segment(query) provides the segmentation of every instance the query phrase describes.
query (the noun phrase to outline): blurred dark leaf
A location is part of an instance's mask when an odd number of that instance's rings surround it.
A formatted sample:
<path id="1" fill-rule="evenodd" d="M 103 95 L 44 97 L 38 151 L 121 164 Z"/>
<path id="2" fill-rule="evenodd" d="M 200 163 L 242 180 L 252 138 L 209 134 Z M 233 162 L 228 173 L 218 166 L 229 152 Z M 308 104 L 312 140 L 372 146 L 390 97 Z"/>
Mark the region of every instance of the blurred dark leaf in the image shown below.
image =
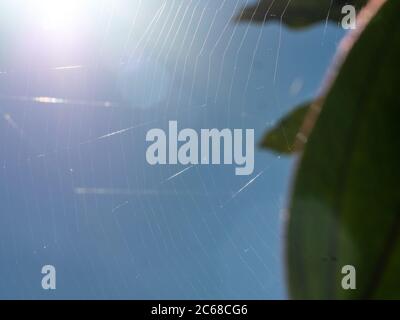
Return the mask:
<path id="1" fill-rule="evenodd" d="M 286 0 L 259 0 L 256 4 L 243 8 L 240 13 L 236 16 L 235 21 L 240 22 L 268 23 L 272 21 L 280 21 L 282 16 L 282 22 L 292 28 L 299 28 L 306 27 L 315 23 L 329 21 L 337 23 L 341 21 L 344 15 L 341 12 L 342 8 L 347 4 L 354 5 L 358 12 L 369 0 L 291 0 L 290 3 Z"/>
<path id="2" fill-rule="evenodd" d="M 302 144 L 295 143 L 297 139 L 302 139 L 298 135 L 301 127 L 308 112 L 310 107 L 311 103 L 306 103 L 298 107 L 288 115 L 284 118 L 273 128 L 265 135 L 261 143 L 261 147 L 271 150 L 278 153 L 285 154 L 291 154 L 302 150 Z"/>
<path id="3" fill-rule="evenodd" d="M 287 235 L 288 273 L 291 298 L 298 299 L 319 299 L 400 298 L 400 155 L 399 130 L 400 108 L 400 36 L 400 0 L 388 0 L 368 25 L 345 59 L 335 81 L 327 95 L 301 159 L 293 189 Z M 344 276 L 341 272 L 344 265 L 353 265 L 356 269 L 356 290 L 344 290 L 340 284 Z"/>

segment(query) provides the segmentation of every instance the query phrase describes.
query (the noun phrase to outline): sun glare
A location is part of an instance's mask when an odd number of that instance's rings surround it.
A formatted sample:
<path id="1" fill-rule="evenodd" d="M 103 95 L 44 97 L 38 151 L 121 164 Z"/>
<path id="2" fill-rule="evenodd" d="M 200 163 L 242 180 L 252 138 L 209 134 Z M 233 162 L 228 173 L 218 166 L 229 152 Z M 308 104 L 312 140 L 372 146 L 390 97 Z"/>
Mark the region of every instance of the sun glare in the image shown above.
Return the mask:
<path id="1" fill-rule="evenodd" d="M 82 21 L 85 7 L 85 0 L 30 0 L 30 13 L 33 14 L 35 19 L 39 24 L 43 28 L 47 31 L 65 32 L 76 28 L 78 24 Z"/>

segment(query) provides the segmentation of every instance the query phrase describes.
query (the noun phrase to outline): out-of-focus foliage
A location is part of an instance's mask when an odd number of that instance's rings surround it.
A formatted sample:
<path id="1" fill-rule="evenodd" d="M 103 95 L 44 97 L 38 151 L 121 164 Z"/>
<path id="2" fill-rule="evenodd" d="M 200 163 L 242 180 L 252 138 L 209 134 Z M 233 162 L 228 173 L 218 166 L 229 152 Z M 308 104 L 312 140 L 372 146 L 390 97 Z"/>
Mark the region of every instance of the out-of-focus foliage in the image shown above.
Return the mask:
<path id="1" fill-rule="evenodd" d="M 400 86 L 400 36 L 400 21 L 398 17 L 400 10 L 400 1 L 388 0 L 373 18 L 349 52 L 327 94 L 307 142 L 296 175 L 289 211 L 290 215 L 287 234 L 288 273 L 291 298 L 324 299 L 400 298 L 400 186 L 400 148 L 399 137 L 400 97 L 398 93 Z M 344 276 L 341 272 L 344 265 L 353 265 L 356 270 L 356 290 L 343 290 L 341 283 Z"/>
<path id="2" fill-rule="evenodd" d="M 334 79 L 329 79 L 331 84 L 322 97 L 313 103 L 300 106 L 293 111 L 266 134 L 260 145 L 275 152 L 286 154 L 302 151 L 295 177 L 290 203 L 287 230 L 287 264 L 290 296 L 295 299 L 387 299 L 400 298 L 400 213 L 400 145 L 398 135 L 400 112 L 400 72 L 400 36 L 400 21 L 398 17 L 400 10 L 400 0 L 371 0 L 363 14 L 365 28 L 358 37 L 359 30 L 352 34 L 341 46 L 336 67 L 340 66 Z M 260 0 L 256 5 L 246 8 L 237 16 L 237 20 L 264 23 L 273 20 L 280 20 L 290 27 L 297 28 L 328 20 L 339 22 L 342 16 L 341 9 L 345 4 L 354 4 L 359 10 L 367 1 L 296 0 L 286 1 Z M 349 265 L 355 267 L 355 290 L 345 290 L 342 285 L 344 275 L 342 268 Z"/>
<path id="3" fill-rule="evenodd" d="M 266 134 L 261 143 L 262 147 L 273 151 L 278 153 L 285 154 L 291 154 L 302 150 L 303 143 L 301 133 L 300 135 L 300 130 L 306 116 L 309 110 L 311 103 L 305 103 L 298 107 L 284 118 L 271 130 Z M 298 139 L 300 143 L 296 143 Z"/>
<path id="4" fill-rule="evenodd" d="M 360 9 L 366 4 L 368 0 L 285 0 L 259 0 L 258 2 L 250 6 L 243 8 L 239 14 L 235 18 L 236 21 L 241 22 L 268 23 L 272 21 L 281 21 L 291 28 L 303 28 L 319 22 L 331 21 L 337 23 L 343 18 L 342 9 L 344 5 L 349 4 L 355 6 L 358 11 Z"/>

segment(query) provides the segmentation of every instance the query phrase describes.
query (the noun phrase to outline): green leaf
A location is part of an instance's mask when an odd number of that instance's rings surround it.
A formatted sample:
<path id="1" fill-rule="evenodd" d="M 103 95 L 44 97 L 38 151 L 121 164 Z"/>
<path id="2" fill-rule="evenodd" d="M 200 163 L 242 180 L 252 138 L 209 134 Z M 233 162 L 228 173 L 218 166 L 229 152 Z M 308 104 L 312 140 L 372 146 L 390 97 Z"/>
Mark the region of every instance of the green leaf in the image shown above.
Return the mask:
<path id="1" fill-rule="evenodd" d="M 281 21 L 289 27 L 294 28 L 300 28 L 309 26 L 316 23 L 330 21 L 336 23 L 340 22 L 344 16 L 341 12 L 343 7 L 347 4 L 350 4 L 355 6 L 357 10 L 362 8 L 369 0 L 282 0 L 259 0 L 256 4 L 243 8 L 235 18 L 235 21 L 240 22 L 269 23 L 272 21 Z"/>
<path id="2" fill-rule="evenodd" d="M 284 118 L 272 129 L 266 134 L 261 143 L 261 147 L 271 150 L 278 153 L 285 154 L 291 154 L 303 150 L 303 144 L 301 140 L 301 136 L 299 136 L 300 129 L 309 110 L 311 103 L 305 103 L 297 108 Z"/>
<path id="3" fill-rule="evenodd" d="M 388 0 L 373 18 L 351 49 L 327 95 L 318 118 L 310 135 L 297 171 L 289 212 L 287 239 L 288 276 L 291 297 L 305 299 L 385 299 L 400 298 L 400 143 L 399 126 L 400 116 L 400 18 L 400 0 Z M 341 272 L 344 265 L 353 265 L 356 270 L 356 290 L 344 290 L 340 284 L 344 276 Z"/>

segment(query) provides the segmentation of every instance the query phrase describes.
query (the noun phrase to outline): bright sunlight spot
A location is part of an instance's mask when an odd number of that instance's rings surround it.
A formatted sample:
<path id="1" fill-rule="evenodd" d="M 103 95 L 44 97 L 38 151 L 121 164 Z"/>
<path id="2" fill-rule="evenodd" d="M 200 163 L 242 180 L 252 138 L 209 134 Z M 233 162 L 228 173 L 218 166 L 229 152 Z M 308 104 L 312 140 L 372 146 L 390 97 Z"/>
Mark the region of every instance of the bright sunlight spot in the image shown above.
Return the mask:
<path id="1" fill-rule="evenodd" d="M 30 13 L 42 28 L 47 31 L 63 33 L 76 29 L 77 25 L 82 22 L 82 20 L 87 12 L 85 12 L 87 1 L 85 0 L 30 0 L 29 5 Z"/>

